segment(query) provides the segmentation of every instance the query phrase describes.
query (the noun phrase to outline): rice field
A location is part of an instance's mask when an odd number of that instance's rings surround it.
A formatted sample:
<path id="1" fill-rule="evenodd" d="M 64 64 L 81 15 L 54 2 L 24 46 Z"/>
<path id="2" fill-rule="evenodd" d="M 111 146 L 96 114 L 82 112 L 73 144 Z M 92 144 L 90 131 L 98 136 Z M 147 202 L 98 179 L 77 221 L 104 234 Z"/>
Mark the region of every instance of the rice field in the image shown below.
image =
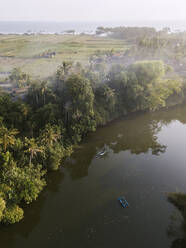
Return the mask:
<path id="1" fill-rule="evenodd" d="M 99 37 L 87 35 L 43 35 L 39 34 L 37 35 L 0 35 L 0 77 L 2 78 L 6 76 L 13 68 L 17 67 L 21 67 L 24 72 L 29 73 L 34 77 L 46 78 L 54 74 L 58 66 L 64 61 L 69 60 L 74 61 L 78 61 L 85 64 L 88 60 L 89 56 L 93 54 L 97 51 L 107 51 L 113 49 L 115 53 L 124 52 L 128 46 L 128 45 L 125 41 L 112 39 L 105 37 Z M 43 54 L 51 53 L 55 53 L 55 56 L 51 57 L 44 57 Z"/>

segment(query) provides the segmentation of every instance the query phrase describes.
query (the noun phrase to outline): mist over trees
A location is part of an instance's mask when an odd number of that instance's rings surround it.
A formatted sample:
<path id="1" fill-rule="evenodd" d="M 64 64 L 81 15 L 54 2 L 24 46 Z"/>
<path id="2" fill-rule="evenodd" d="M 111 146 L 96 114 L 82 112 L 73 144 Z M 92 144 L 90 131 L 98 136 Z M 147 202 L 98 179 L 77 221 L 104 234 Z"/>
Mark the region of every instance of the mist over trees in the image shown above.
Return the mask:
<path id="1" fill-rule="evenodd" d="M 103 60 L 90 59 L 89 65 L 64 61 L 57 71 L 54 77 L 49 80 L 33 80 L 28 74 L 24 73 L 18 68 L 14 69 L 8 79 L 16 88 L 24 88 L 26 90 L 22 99 L 17 96 L 1 92 L 0 97 L 0 216 L 0 220 L 4 223 L 14 223 L 19 221 L 23 218 L 24 212 L 23 208 L 24 204 L 28 204 L 35 200 L 46 185 L 45 176 L 47 172 L 58 169 L 63 164 L 66 157 L 70 156 L 73 150 L 73 146 L 81 142 L 86 135 L 90 132 L 95 131 L 97 126 L 103 125 L 112 120 L 130 113 L 140 111 L 153 111 L 169 105 L 173 99 L 178 102 L 184 98 L 185 87 L 183 81 L 180 76 L 175 73 L 173 69 L 160 60 L 149 60 L 137 61 L 127 66 L 120 64 L 108 64 Z M 124 28 L 122 35 L 127 32 L 131 40 L 136 34 L 136 29 L 129 30 Z M 149 35 L 154 35 L 154 29 L 148 29 Z M 144 40 L 140 46 L 147 46 Z M 113 50 L 106 56 L 113 56 Z"/>

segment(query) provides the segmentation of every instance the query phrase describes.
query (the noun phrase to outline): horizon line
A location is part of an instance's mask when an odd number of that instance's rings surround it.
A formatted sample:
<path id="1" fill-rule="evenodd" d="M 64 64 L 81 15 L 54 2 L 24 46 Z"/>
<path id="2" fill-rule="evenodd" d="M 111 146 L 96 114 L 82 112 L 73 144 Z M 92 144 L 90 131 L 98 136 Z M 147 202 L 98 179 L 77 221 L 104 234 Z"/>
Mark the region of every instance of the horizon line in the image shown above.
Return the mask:
<path id="1" fill-rule="evenodd" d="M 186 21 L 186 17 L 185 19 L 151 19 L 153 20 L 147 19 L 140 20 L 138 19 L 134 20 L 130 19 L 122 20 L 90 20 L 0 20 L 0 22 L 52 22 L 57 23 L 61 22 L 65 23 L 78 22 L 88 22 L 86 23 L 93 22 L 95 23 L 104 22 L 112 23 L 117 22 L 179 22 Z"/>

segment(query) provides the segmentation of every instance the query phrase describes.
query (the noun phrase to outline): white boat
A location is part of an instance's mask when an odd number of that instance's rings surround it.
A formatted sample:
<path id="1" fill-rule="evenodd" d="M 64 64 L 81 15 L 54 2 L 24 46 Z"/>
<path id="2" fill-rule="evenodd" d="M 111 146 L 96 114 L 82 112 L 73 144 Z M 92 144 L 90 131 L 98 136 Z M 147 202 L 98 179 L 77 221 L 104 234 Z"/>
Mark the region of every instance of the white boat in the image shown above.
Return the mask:
<path id="1" fill-rule="evenodd" d="M 97 155 L 102 156 L 106 154 L 108 152 L 105 150 L 103 151 L 101 151 L 97 153 Z"/>

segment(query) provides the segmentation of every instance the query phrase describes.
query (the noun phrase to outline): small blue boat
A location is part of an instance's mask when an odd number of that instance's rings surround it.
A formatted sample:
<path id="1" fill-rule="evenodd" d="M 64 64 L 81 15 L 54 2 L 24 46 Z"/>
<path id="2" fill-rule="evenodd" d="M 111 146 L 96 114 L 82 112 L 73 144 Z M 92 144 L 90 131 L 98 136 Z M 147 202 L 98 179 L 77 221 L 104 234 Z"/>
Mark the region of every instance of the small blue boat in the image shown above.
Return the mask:
<path id="1" fill-rule="evenodd" d="M 120 204 L 123 208 L 128 208 L 129 206 L 129 205 L 126 199 L 124 198 L 126 197 L 119 197 L 118 200 Z"/>

